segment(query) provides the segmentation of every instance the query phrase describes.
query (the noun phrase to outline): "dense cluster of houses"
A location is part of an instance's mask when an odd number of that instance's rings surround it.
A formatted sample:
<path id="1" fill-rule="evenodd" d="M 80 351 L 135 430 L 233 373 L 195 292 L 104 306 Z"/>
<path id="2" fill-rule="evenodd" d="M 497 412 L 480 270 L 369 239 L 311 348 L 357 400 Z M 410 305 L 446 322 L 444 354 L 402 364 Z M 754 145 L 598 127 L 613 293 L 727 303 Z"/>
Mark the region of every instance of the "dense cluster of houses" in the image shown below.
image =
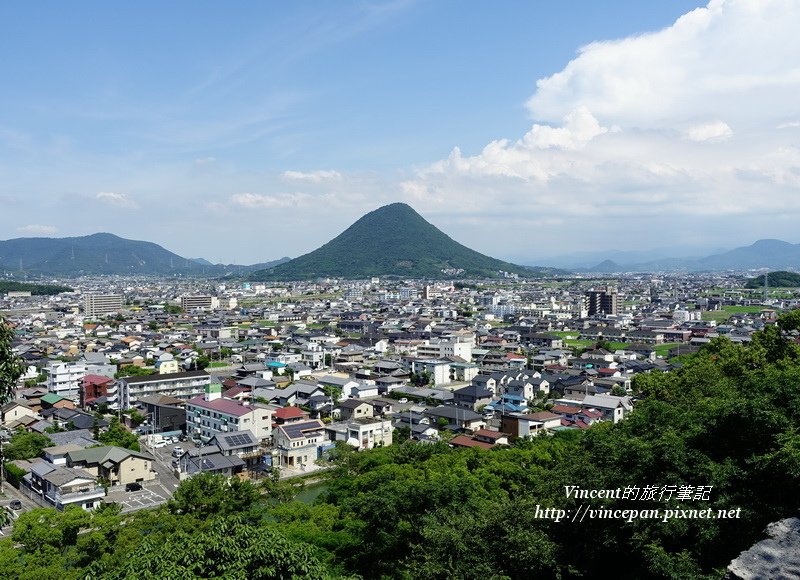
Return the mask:
<path id="1" fill-rule="evenodd" d="M 293 287 L 217 288 L 218 301 L 188 300 L 173 287 L 124 286 L 125 308 L 89 319 L 76 297 L 7 297 L 8 319 L 17 331 L 13 349 L 28 365 L 13 400 L 1 409 L 5 429 L 48 433 L 58 443 L 35 462 L 22 462 L 27 485 L 59 507 L 73 502 L 90 508 L 100 500 L 101 481 L 110 486 L 152 480 L 156 471 L 151 454 L 99 446 L 93 437 L 108 426 L 108 418 L 117 414 L 151 446 L 169 436 L 193 442 L 172 459 L 172 467 L 180 479 L 201 472 L 245 474 L 274 466 L 301 470 L 313 465 L 339 441 L 362 450 L 390 444 L 399 436 L 420 441 L 449 440 L 452 446 L 488 448 L 564 429 L 585 429 L 599 421 L 620 421 L 633 410 L 632 379 L 636 374 L 669 370 L 669 354 L 658 349 L 668 342 L 676 352 L 687 352 L 721 334 L 745 342 L 756 329 L 775 322 L 775 307 L 752 308 L 719 324 L 698 314 L 746 300 L 731 293 L 709 298 L 697 281 L 668 283 L 661 280 L 636 279 L 614 291 L 606 312 L 587 313 L 590 282 L 569 287 L 524 281 L 501 281 L 488 285 L 358 282 L 297 285 Z M 191 309 L 170 308 L 152 298 L 160 293 Z M 719 287 L 727 282 L 715 278 L 707 283 Z"/>

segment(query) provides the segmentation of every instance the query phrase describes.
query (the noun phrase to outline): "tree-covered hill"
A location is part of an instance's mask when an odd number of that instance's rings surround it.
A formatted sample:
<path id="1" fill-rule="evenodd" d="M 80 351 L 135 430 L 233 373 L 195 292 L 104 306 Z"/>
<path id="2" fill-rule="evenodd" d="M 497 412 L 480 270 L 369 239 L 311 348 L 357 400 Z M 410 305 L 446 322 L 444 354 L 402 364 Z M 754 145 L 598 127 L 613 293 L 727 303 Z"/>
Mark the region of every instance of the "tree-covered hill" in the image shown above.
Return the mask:
<path id="1" fill-rule="evenodd" d="M 800 274 L 786 271 L 775 271 L 767 274 L 751 278 L 746 282 L 745 287 L 755 289 L 764 287 L 764 277 L 767 276 L 767 285 L 770 287 L 800 287 Z"/>
<path id="2" fill-rule="evenodd" d="M 215 277 L 220 276 L 245 275 L 255 270 L 274 266 L 288 260 L 288 258 L 249 266 L 201 263 L 180 256 L 152 242 L 126 239 L 109 233 L 98 233 L 86 236 L 61 238 L 19 238 L 0 241 L 0 271 L 31 274 L 69 276 L 92 275 L 123 275 L 128 274 L 202 276 Z"/>
<path id="3" fill-rule="evenodd" d="M 789 336 L 800 327 L 800 311 L 792 311 L 754 336 L 749 347 L 718 337 L 672 372 L 637 375 L 634 386 L 641 400 L 626 420 L 516 443 L 501 450 L 459 449 L 404 441 L 390 447 L 359 453 L 345 446 L 336 448 L 334 468 L 325 493 L 312 505 L 290 501 L 286 483 L 267 479 L 257 484 L 202 475 L 183 483 L 167 506 L 122 516 L 111 507 L 90 515 L 78 510 L 36 510 L 19 517 L 10 538 L 0 541 L 0 578 L 156 578 L 227 577 L 231 578 L 342 577 L 381 578 L 607 578 L 611 569 L 615 578 L 722 578 L 727 564 L 756 541 L 767 523 L 797 514 L 800 503 L 800 352 Z M 591 490 L 627 490 L 620 497 L 577 499 L 564 493 L 569 485 Z M 545 514 L 548 507 L 566 511 L 560 522 Z M 616 510 L 637 510 L 637 518 Z"/>
<path id="4" fill-rule="evenodd" d="M 503 272 L 513 273 L 523 277 L 536 275 L 534 270 L 485 256 L 458 243 L 428 222 L 408 205 L 403 203 L 395 203 L 380 208 L 363 216 L 341 234 L 318 249 L 276 267 L 252 273 L 251 280 L 296 280 L 329 277 L 356 279 L 391 275 L 408 278 L 501 277 Z"/>

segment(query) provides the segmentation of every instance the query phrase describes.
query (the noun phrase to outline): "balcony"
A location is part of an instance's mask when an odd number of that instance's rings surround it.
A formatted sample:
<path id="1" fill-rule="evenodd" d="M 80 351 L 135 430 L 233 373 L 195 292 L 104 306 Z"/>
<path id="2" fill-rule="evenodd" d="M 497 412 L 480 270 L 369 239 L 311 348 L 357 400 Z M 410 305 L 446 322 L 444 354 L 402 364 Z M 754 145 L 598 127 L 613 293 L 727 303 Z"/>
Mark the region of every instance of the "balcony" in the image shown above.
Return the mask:
<path id="1" fill-rule="evenodd" d="M 47 499 L 56 505 L 64 505 L 72 503 L 80 502 L 84 500 L 95 499 L 101 498 L 105 496 L 105 489 L 101 486 L 95 486 L 97 487 L 80 490 L 76 492 L 64 493 L 57 492 L 53 495 L 46 495 Z"/>

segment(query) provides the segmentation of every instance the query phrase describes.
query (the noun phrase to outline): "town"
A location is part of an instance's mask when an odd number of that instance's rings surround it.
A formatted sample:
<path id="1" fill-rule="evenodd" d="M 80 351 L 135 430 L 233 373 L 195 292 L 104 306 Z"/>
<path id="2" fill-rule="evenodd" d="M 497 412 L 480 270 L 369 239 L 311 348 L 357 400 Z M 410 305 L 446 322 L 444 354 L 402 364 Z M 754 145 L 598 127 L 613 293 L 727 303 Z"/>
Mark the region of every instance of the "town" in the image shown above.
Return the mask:
<path id="1" fill-rule="evenodd" d="M 666 372 L 719 335 L 746 344 L 753 333 L 775 323 L 778 313 L 800 306 L 798 293 L 782 289 L 744 289 L 741 273 L 555 277 L 443 281 L 380 279 L 273 283 L 150 277 L 89 277 L 67 280 L 73 291 L 44 296 L 12 290 L 0 299 L 0 311 L 14 330 L 13 350 L 26 364 L 10 401 L 1 408 L 6 481 L 12 485 L 16 509 L 78 506 L 90 510 L 106 502 L 117 502 L 128 512 L 167 502 L 181 481 L 204 472 L 255 480 L 269 476 L 290 479 L 325 470 L 338 444 L 364 450 L 409 440 L 488 449 L 565 430 L 583 430 L 600 421 L 620 422 L 635 410 L 639 395 L 633 387 L 637 374 Z"/>

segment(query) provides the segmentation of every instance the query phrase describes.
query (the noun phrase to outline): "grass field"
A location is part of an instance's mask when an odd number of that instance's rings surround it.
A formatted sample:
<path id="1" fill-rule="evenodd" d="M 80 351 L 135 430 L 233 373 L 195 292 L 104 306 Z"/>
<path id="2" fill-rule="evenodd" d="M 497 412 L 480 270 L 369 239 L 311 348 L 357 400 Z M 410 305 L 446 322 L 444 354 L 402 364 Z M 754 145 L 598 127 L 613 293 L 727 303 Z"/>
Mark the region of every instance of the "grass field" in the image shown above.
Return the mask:
<path id="1" fill-rule="evenodd" d="M 668 356 L 668 351 L 673 348 L 679 346 L 687 344 L 685 343 L 665 343 L 663 344 L 655 345 L 655 351 L 657 356 L 666 357 Z"/>
<path id="2" fill-rule="evenodd" d="M 720 311 L 708 311 L 702 313 L 702 319 L 705 321 L 715 321 L 718 323 L 726 321 L 731 316 L 736 314 L 755 313 L 759 312 L 764 308 L 760 306 L 724 306 Z"/>

